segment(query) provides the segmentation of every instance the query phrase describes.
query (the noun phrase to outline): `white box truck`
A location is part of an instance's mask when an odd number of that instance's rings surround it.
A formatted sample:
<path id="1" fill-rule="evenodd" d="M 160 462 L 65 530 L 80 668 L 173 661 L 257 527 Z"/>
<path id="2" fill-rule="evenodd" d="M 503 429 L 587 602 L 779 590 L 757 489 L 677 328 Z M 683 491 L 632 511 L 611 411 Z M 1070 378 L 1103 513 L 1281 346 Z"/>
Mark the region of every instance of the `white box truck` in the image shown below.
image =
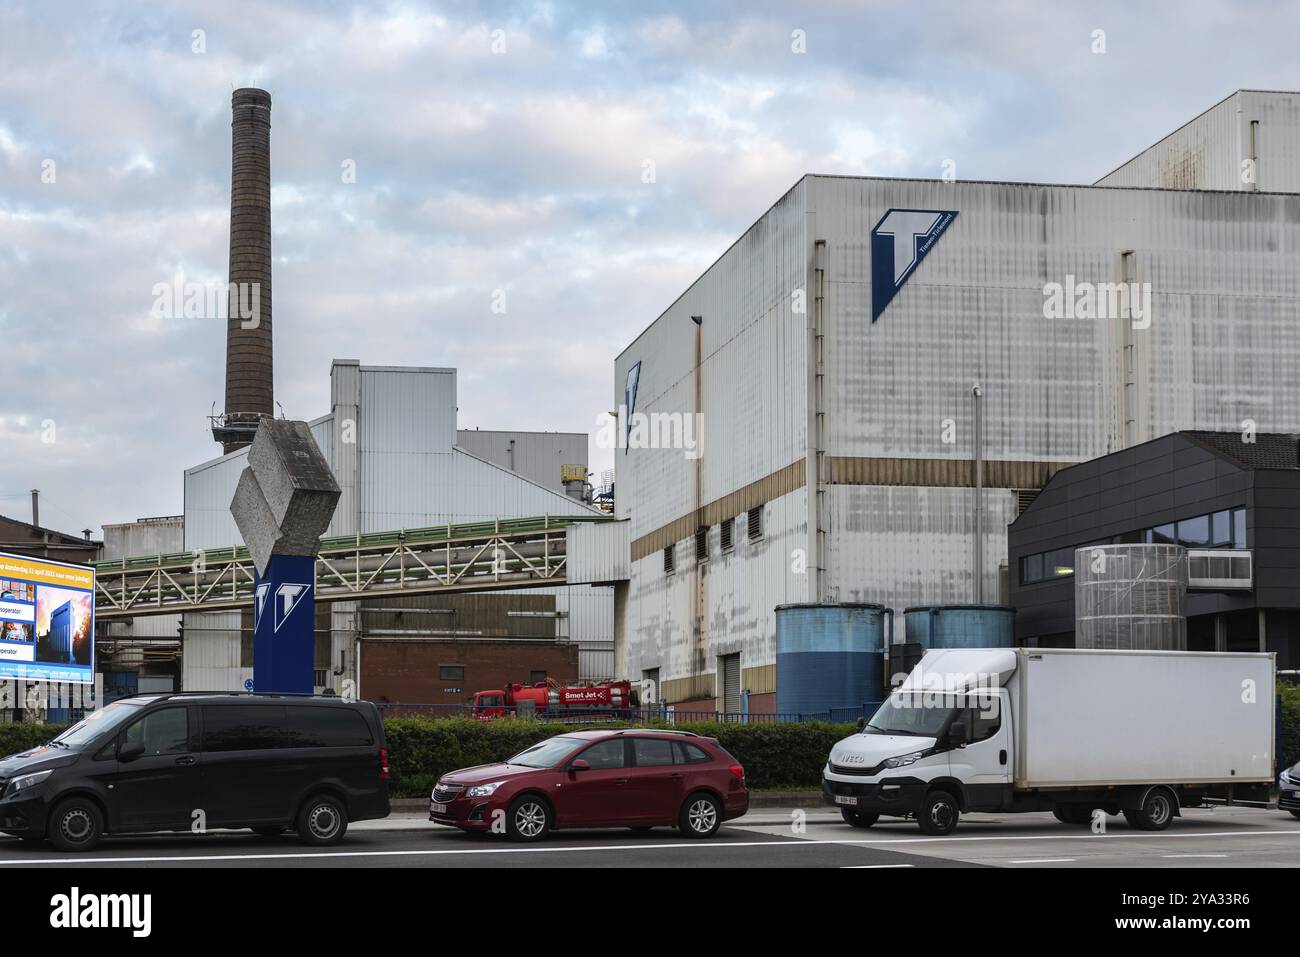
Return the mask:
<path id="1" fill-rule="evenodd" d="M 1062 649 L 932 649 L 857 733 L 834 744 L 823 774 L 823 799 L 840 808 L 846 824 L 869 828 L 881 816 L 914 817 L 925 834 L 951 833 L 963 812 L 1052 811 L 1063 824 L 1087 825 L 1096 810 L 1124 815 L 1133 828 L 1162 831 L 1183 808 L 1215 801 L 1266 801 L 1274 772 L 1275 700 L 1273 654 Z"/>

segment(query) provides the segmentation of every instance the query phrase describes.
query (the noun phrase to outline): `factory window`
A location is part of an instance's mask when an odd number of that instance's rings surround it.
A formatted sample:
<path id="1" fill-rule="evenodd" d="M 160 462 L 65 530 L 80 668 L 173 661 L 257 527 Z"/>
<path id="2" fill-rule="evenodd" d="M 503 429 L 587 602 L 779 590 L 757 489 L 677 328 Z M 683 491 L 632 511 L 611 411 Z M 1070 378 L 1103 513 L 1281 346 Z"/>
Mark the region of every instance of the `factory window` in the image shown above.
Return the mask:
<path id="1" fill-rule="evenodd" d="M 1210 544 L 1210 516 L 1202 515 L 1190 519 L 1182 520 L 1177 523 L 1179 544 L 1191 548 L 1204 548 Z"/>
<path id="2" fill-rule="evenodd" d="M 747 519 L 747 527 L 748 539 L 751 541 L 757 541 L 763 537 L 762 518 L 762 506 L 748 510 Z"/>
<path id="3" fill-rule="evenodd" d="M 720 530 L 720 548 L 723 553 L 729 552 L 733 549 L 734 519 L 728 518 L 721 523 Z"/>
<path id="4" fill-rule="evenodd" d="M 1246 510 L 1243 508 L 1239 508 L 1233 511 L 1233 518 L 1232 525 L 1233 547 L 1239 549 L 1243 549 L 1247 548 L 1246 524 Z"/>
<path id="5" fill-rule="evenodd" d="M 663 552 L 663 569 L 666 574 L 672 574 L 675 570 L 675 545 L 668 545 Z"/>
<path id="6" fill-rule="evenodd" d="M 536 684 L 547 681 L 547 672 L 544 670 L 534 670 L 530 672 L 530 684 L 536 685 Z"/>
<path id="7" fill-rule="evenodd" d="M 697 529 L 695 536 L 695 553 L 697 561 L 707 561 L 709 557 L 708 540 L 708 526 Z"/>
<path id="8" fill-rule="evenodd" d="M 458 665 L 439 665 L 439 679 L 445 681 L 463 681 L 465 676 L 465 670 L 464 666 Z"/>

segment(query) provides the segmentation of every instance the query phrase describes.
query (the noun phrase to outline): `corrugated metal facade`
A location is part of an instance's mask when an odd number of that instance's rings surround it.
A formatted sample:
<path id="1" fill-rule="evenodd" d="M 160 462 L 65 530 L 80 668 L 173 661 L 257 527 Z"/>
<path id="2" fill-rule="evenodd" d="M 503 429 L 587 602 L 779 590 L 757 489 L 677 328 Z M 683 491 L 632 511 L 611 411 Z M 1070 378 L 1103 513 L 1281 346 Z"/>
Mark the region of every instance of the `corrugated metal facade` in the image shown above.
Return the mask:
<path id="1" fill-rule="evenodd" d="M 627 580 L 630 576 L 630 523 L 626 521 L 612 521 L 570 526 L 566 531 L 566 577 L 569 582 L 599 584 Z"/>
<path id="2" fill-rule="evenodd" d="M 615 670 L 634 678 L 656 667 L 671 701 L 710 694 L 717 655 L 738 652 L 752 693 L 772 661 L 773 607 L 781 602 L 819 600 L 879 602 L 896 608 L 973 599 L 972 385 L 983 386 L 985 479 L 984 600 L 996 600 L 1007 523 L 1014 518 L 1014 487 L 1038 487 L 1054 469 L 1179 429 L 1300 431 L 1300 201 L 1294 195 L 806 176 L 616 360 L 615 401 L 621 403 L 629 371 L 640 363 L 636 411 L 701 411 L 707 437 L 702 465 L 677 450 L 634 449 L 616 454 L 619 516 L 629 519 L 634 571 L 627 603 L 627 651 Z M 871 231 L 891 209 L 953 211 L 958 215 L 877 320 L 872 322 Z M 766 543 L 757 553 L 742 549 L 743 517 L 735 523 L 736 553 L 719 563 L 717 501 L 794 463 L 805 464 L 798 489 L 765 505 Z M 1121 283 L 1150 284 L 1150 320 L 1044 318 L 1049 285 Z M 709 559 L 696 562 L 693 523 L 709 524 Z M 676 571 L 666 574 L 658 545 L 675 540 Z M 698 374 L 691 314 L 703 316 Z M 820 576 L 792 570 L 815 567 L 819 539 L 824 549 Z M 805 313 L 791 307 L 801 289 L 807 291 Z M 822 435 L 809 456 L 807 435 Z"/>
<path id="3" fill-rule="evenodd" d="M 456 445 L 479 458 L 511 471 L 551 490 L 564 493 L 564 486 L 561 480 L 561 465 L 579 465 L 585 470 L 588 462 L 588 435 L 579 433 L 521 432 L 474 430 L 457 431 Z"/>
<path id="4" fill-rule="evenodd" d="M 342 360 L 331 368 L 332 413 L 311 422 L 312 431 L 344 492 L 327 534 L 331 535 L 551 514 L 573 514 L 593 512 L 580 502 L 455 447 L 455 370 L 369 367 Z M 246 448 L 185 471 L 185 549 L 224 547 L 242 541 L 229 508 L 239 476 L 247 463 Z M 585 658 L 602 678 L 612 669 L 613 601 L 609 588 L 554 589 L 572 639 L 592 646 Z M 186 614 L 185 688 L 209 688 L 210 673 L 191 669 L 191 645 L 202 644 L 197 660 L 194 669 L 232 667 L 218 663 L 239 656 L 239 635 L 221 631 L 224 615 Z M 353 603 L 338 603 L 335 620 L 353 622 Z M 346 640 L 336 640 L 329 660 L 337 662 L 341 650 L 350 661 Z M 219 687 L 238 686 L 244 678 L 229 675 Z"/>
<path id="5" fill-rule="evenodd" d="M 184 547 L 184 521 L 182 516 L 139 519 L 135 522 L 104 525 L 104 559 L 180 552 Z M 119 643 L 131 638 L 172 639 L 179 637 L 180 615 L 158 615 L 108 622 L 107 635 Z M 125 652 L 125 645 L 117 644 L 116 652 Z"/>
<path id="6" fill-rule="evenodd" d="M 1177 189 L 1253 190 L 1280 192 L 1300 192 L 1300 93 L 1242 90 L 1231 95 L 1099 180 L 1096 185 Z"/>

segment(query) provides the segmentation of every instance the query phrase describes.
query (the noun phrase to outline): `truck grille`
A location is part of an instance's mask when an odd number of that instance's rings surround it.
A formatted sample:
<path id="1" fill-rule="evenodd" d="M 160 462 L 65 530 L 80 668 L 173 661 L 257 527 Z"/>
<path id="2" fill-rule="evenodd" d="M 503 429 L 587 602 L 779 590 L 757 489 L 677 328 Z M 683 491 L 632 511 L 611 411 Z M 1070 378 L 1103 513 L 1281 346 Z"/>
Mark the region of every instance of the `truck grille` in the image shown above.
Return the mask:
<path id="1" fill-rule="evenodd" d="M 830 767 L 832 772 L 838 774 L 848 776 L 872 776 L 878 773 L 882 768 L 884 764 L 878 764 L 871 767 L 865 767 L 860 765 L 850 767 L 837 765 L 831 762 Z"/>
<path id="2" fill-rule="evenodd" d="M 435 803 L 443 804 L 452 802 L 465 789 L 460 785 L 446 785 L 439 783 L 433 788 L 433 799 Z"/>

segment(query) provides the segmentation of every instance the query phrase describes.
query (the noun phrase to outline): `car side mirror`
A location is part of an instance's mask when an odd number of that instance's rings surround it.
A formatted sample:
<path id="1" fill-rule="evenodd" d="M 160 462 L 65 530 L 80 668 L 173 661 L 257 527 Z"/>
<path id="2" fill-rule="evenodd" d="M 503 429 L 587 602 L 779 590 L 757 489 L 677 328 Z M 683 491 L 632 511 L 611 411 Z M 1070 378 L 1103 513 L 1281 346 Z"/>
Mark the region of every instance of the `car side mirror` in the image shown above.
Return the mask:
<path id="1" fill-rule="evenodd" d="M 961 747 L 968 743 L 967 729 L 963 726 L 955 725 L 949 729 L 948 736 L 948 742 L 951 747 Z"/>
<path id="2" fill-rule="evenodd" d="M 576 759 L 569 764 L 569 770 L 572 772 L 585 771 L 590 770 L 590 766 L 588 762 L 582 759 Z"/>
<path id="3" fill-rule="evenodd" d="M 867 720 L 864 715 L 863 717 L 859 717 L 856 723 L 857 730 L 860 732 L 864 731 L 867 723 Z"/>
<path id="4" fill-rule="evenodd" d="M 119 761 L 128 762 L 136 759 L 143 755 L 145 750 L 143 744 L 139 742 L 125 744 L 119 748 L 117 756 Z"/>

